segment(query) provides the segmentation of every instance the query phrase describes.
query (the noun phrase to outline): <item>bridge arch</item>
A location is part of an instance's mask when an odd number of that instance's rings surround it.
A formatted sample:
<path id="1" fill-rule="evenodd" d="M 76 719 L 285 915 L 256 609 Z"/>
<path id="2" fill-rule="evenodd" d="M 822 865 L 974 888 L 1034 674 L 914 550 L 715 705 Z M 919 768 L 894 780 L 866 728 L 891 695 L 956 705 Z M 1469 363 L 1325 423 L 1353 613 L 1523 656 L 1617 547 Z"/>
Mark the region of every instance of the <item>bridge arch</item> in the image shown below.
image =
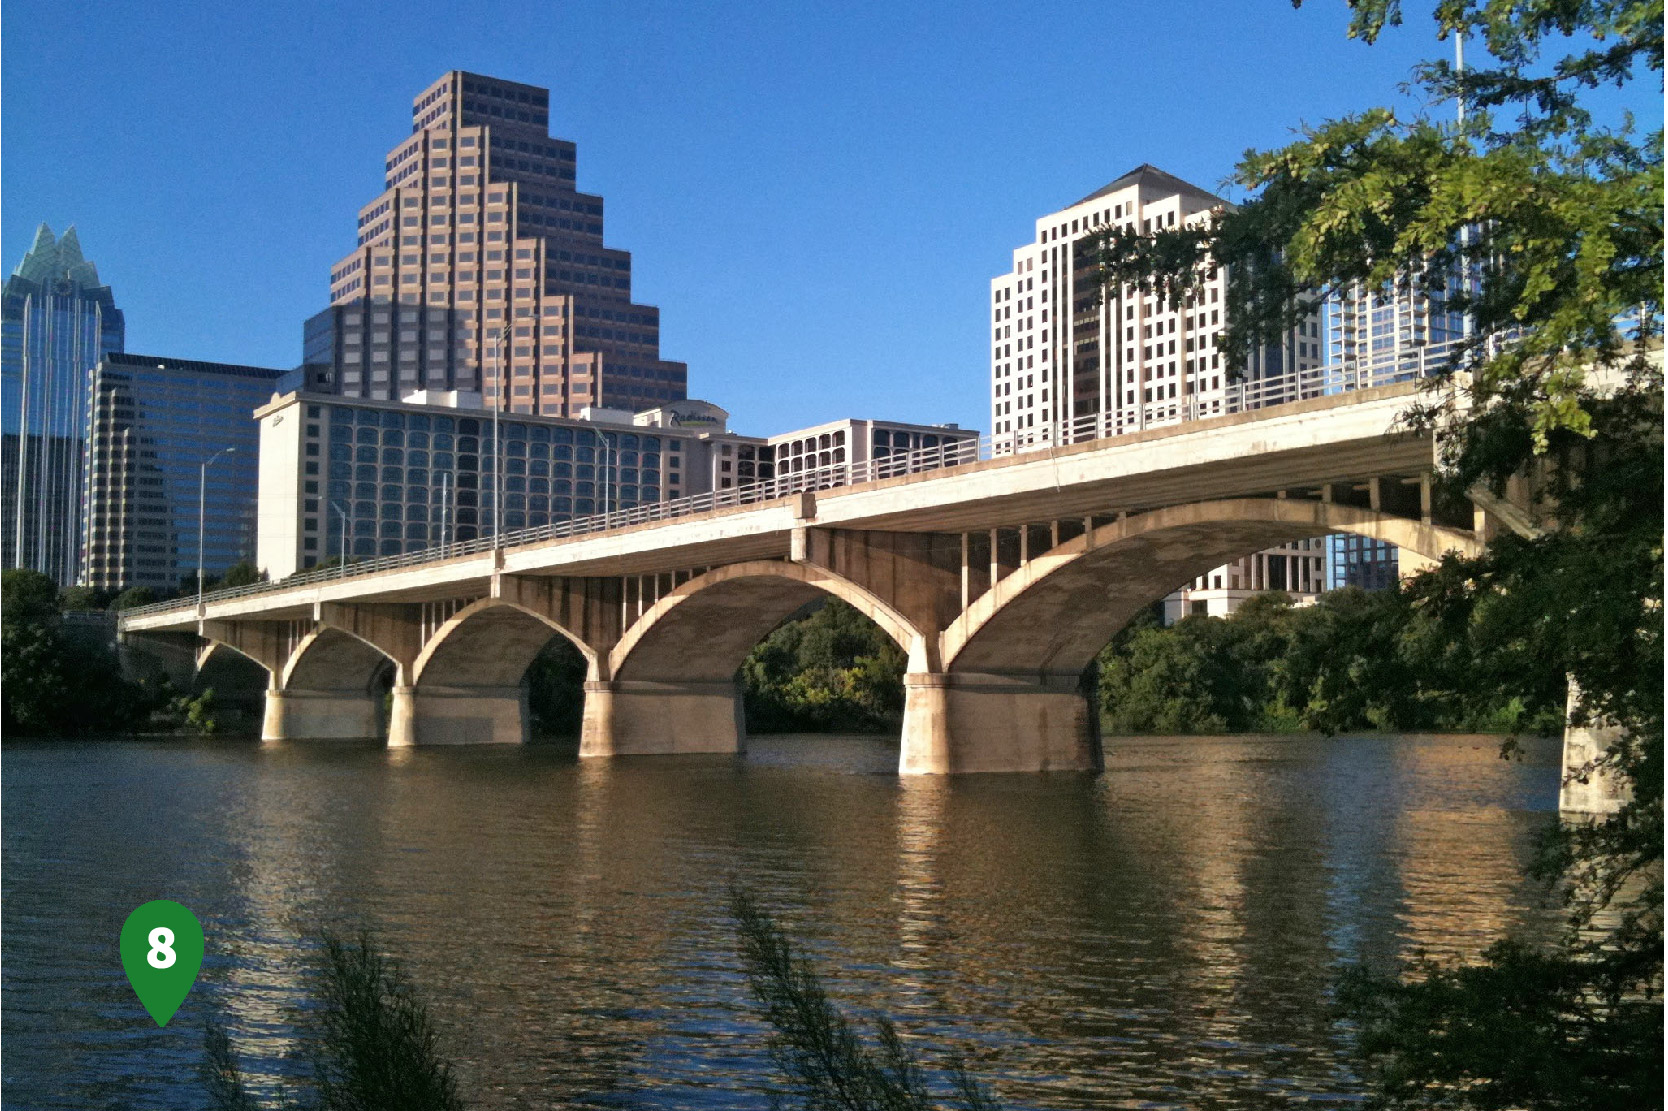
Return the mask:
<path id="1" fill-rule="evenodd" d="M 609 654 L 607 679 L 587 683 L 580 753 L 583 757 L 640 753 L 734 753 L 743 747 L 746 730 L 736 672 L 754 646 L 799 609 L 823 596 L 840 598 L 871 619 L 908 654 L 912 667 L 922 666 L 931 648 L 925 635 L 893 607 L 849 579 L 815 564 L 759 559 L 713 568 L 676 587 L 640 616 Z"/>
<path id="2" fill-rule="evenodd" d="M 271 667 L 264 661 L 225 642 L 210 638 L 203 643 L 196 653 L 193 666 L 193 684 L 200 686 L 212 686 L 214 677 L 221 672 L 239 672 L 248 673 L 257 668 L 269 684 L 277 678 Z"/>
<path id="3" fill-rule="evenodd" d="M 520 683 L 534 659 L 556 633 L 574 645 L 586 660 L 588 678 L 596 678 L 601 661 L 598 652 L 570 630 L 535 610 L 504 599 L 486 597 L 464 606 L 442 623 L 426 641 L 412 668 L 412 686 L 513 687 Z"/>
<path id="4" fill-rule="evenodd" d="M 1385 541 L 1434 560 L 1450 550 L 1473 554 L 1481 545 L 1470 533 L 1363 508 L 1318 501 L 1258 498 L 1192 503 L 1142 513 L 1101 526 L 1036 557 L 978 598 L 941 636 L 940 649 L 947 673 L 1013 675 L 1061 680 L 1080 675 L 1113 635 L 1144 607 L 1201 574 L 1243 555 L 1292 541 L 1345 532 Z"/>
<path id="5" fill-rule="evenodd" d="M 713 568 L 673 589 L 633 623 L 609 655 L 609 677 L 623 682 L 672 679 L 711 683 L 730 682 L 750 651 L 785 619 L 817 598 L 828 595 L 846 601 L 880 627 L 910 658 L 912 670 L 926 657 L 927 637 L 893 607 L 845 577 L 815 565 L 775 560 L 757 560 Z"/>
<path id="6" fill-rule="evenodd" d="M 334 626 L 318 624 L 297 643 L 277 675 L 276 687 L 283 691 L 315 691 L 370 692 L 377 679 L 392 667 L 397 675 L 398 663 L 371 643 Z"/>

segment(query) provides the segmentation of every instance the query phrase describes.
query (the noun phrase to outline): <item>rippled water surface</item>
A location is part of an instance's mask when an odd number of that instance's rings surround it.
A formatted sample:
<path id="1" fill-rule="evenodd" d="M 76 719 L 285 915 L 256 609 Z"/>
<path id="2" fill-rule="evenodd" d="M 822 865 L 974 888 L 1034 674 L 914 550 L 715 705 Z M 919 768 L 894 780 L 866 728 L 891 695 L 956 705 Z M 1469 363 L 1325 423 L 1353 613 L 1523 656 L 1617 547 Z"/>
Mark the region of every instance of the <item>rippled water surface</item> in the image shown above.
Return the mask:
<path id="1" fill-rule="evenodd" d="M 1109 741 L 1105 774 L 898 780 L 894 744 L 879 739 L 763 738 L 746 758 L 657 757 L 581 763 L 548 749 L 390 751 L 353 745 L 151 742 L 7 745 L 3 760 L 3 1095 L 6 1108 L 199 1108 L 205 1101 L 195 1076 L 206 1016 L 223 1015 L 251 1073 L 269 1083 L 284 1070 L 308 947 L 320 923 L 372 922 L 423 987 L 473 1107 L 768 1107 L 770 1072 L 741 978 L 724 893 L 732 877 L 748 883 L 818 955 L 840 999 L 889 1012 L 929 1046 L 968 1045 L 1007 1107 L 1338 1107 L 1359 1101 L 1345 1031 L 1328 1011 L 1327 989 L 1345 962 L 1475 952 L 1502 931 L 1545 932 L 1554 916 L 1521 872 L 1534 833 L 1556 810 L 1556 746 L 1538 745 L 1522 763 L 1500 761 L 1495 738 L 1338 738 Z M 115 947 L 121 921 L 136 904 L 165 896 L 192 906 L 206 927 L 208 954 L 200 982 L 169 1027 L 158 1031 L 127 988 Z"/>

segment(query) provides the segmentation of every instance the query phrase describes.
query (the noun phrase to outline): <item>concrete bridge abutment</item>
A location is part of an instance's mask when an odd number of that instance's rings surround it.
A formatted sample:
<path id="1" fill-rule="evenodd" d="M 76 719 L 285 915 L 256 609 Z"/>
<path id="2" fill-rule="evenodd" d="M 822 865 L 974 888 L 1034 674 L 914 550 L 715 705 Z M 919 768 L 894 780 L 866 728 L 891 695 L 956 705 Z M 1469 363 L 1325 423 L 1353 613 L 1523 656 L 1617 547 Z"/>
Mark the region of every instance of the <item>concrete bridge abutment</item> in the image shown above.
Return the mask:
<path id="1" fill-rule="evenodd" d="M 1576 723 L 1581 692 L 1579 687 L 1572 679 L 1569 683 L 1562 754 L 1562 774 L 1558 807 L 1563 814 L 1602 818 L 1618 812 L 1632 797 L 1623 776 L 1607 764 L 1597 764 L 1625 734 L 1618 726 L 1601 721 Z"/>
<path id="2" fill-rule="evenodd" d="M 1098 721 L 1075 676 L 1041 678 L 949 673 L 910 673 L 905 675 L 905 706 L 899 758 L 899 775 L 960 774 L 990 772 L 1090 771 L 1101 768 Z"/>

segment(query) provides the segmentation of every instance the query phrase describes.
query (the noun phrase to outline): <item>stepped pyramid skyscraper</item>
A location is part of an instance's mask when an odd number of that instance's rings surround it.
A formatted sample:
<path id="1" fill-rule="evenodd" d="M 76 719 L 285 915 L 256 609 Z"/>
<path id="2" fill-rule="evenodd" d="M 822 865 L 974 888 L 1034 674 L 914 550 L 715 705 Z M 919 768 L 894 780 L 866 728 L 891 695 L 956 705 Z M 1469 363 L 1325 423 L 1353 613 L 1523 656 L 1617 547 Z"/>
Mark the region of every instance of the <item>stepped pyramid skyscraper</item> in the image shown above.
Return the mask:
<path id="1" fill-rule="evenodd" d="M 32 245 L 3 287 L 3 322 L 0 331 L 0 564 L 39 570 L 66 586 L 76 582 L 87 438 L 89 386 L 95 366 L 104 355 L 124 350 L 125 322 L 108 286 L 101 284 L 95 265 L 84 257 L 73 226 L 60 238 L 43 222 Z"/>
<path id="2" fill-rule="evenodd" d="M 659 358 L 659 310 L 632 302 L 630 253 L 603 246 L 603 198 L 578 191 L 575 144 L 548 136 L 548 89 L 452 70 L 414 99 L 412 135 L 388 152 L 384 190 L 359 212 L 356 248 L 331 269 L 331 308 L 307 322 L 304 357 L 309 388 L 368 398 L 399 399 L 421 390 L 480 391 L 488 408 L 503 394 L 505 411 L 564 416 L 590 405 L 639 410 L 686 397 L 687 367 Z"/>

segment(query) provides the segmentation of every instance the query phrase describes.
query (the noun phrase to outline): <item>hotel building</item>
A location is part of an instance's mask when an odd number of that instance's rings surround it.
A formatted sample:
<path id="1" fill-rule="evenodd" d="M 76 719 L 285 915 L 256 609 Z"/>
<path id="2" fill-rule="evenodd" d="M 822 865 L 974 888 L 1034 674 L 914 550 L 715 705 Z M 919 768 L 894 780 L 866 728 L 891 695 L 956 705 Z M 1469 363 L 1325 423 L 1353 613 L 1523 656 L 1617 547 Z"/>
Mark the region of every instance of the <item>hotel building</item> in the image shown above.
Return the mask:
<path id="1" fill-rule="evenodd" d="M 1036 220 L 1034 240 L 1013 252 L 1013 269 L 991 282 L 991 417 L 994 442 L 1011 447 L 1113 435 L 1184 419 L 1190 411 L 1203 415 L 1222 412 L 1231 375 L 1218 347 L 1224 323 L 1225 272 L 1219 268 L 1185 304 L 1172 305 L 1129 286 L 1100 293 L 1095 236 L 1111 226 L 1146 232 L 1203 225 L 1231 207 L 1226 201 L 1145 163 L 1069 207 Z M 1256 351 L 1242 373 L 1254 383 L 1323 364 L 1321 317 L 1317 310 L 1274 343 Z M 1055 429 L 1070 422 L 1073 427 L 1062 435 Z"/>
<path id="2" fill-rule="evenodd" d="M 480 410 L 478 397 L 430 391 L 397 403 L 297 392 L 278 397 L 256 411 L 260 440 L 258 565 L 276 579 L 346 554 L 351 560 L 397 555 L 492 535 L 495 467 L 492 413 Z M 527 414 L 503 414 L 497 431 L 502 453 L 504 531 L 509 531 L 739 487 L 818 466 L 833 466 L 841 453 L 857 463 L 937 442 L 977 440 L 976 431 L 873 421 L 839 421 L 768 440 L 729 432 L 726 411 L 705 401 L 683 400 L 636 413 L 587 408 L 579 419 Z M 937 462 L 913 460 L 905 466 L 934 466 Z"/>
<path id="3" fill-rule="evenodd" d="M 359 212 L 356 248 L 331 268 L 329 309 L 308 321 L 304 333 L 305 389 L 367 399 L 396 400 L 421 389 L 479 394 L 484 405 L 523 414 L 571 417 L 587 406 L 639 410 L 686 397 L 687 367 L 659 358 L 659 309 L 631 301 L 631 255 L 604 245 L 603 198 L 577 190 L 576 145 L 548 136 L 549 92 L 543 88 L 452 70 L 413 101 L 412 134 L 388 152 L 383 191 Z"/>

